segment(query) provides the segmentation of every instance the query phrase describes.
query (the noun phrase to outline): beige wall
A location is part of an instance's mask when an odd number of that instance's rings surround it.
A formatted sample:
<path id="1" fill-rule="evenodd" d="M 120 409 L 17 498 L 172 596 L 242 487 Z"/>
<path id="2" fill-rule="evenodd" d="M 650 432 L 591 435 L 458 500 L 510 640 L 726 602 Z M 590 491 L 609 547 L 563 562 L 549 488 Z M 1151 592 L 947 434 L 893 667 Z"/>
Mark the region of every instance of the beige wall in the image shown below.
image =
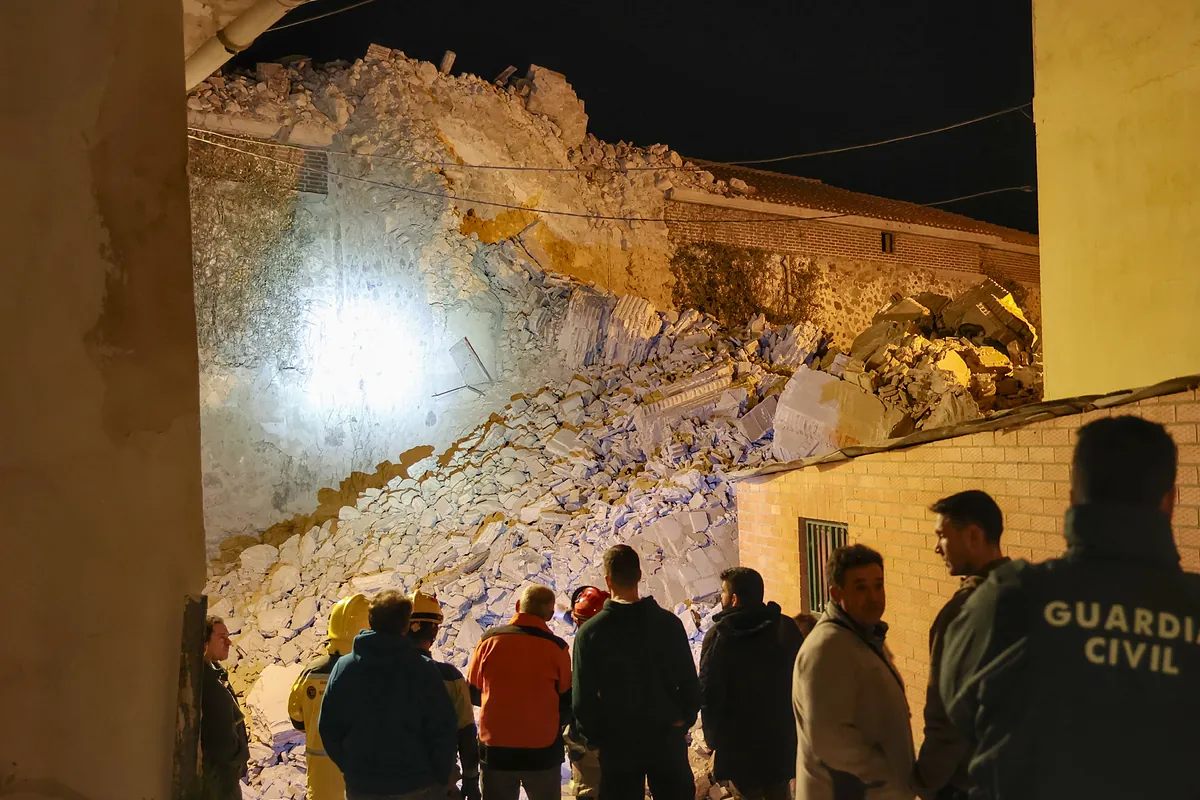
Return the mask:
<path id="1" fill-rule="evenodd" d="M 1046 387 L 1046 397 L 1064 397 L 1119 389 L 1200 372 L 1200 327 L 1195 322 L 1200 294 L 1200 85 L 1200 4 L 1192 0 L 1149 0 L 1133 4 L 1120 0 L 1034 0 L 1035 75 Z"/>
<path id="2" fill-rule="evenodd" d="M 0 791 L 6 798 L 166 799 L 170 792 L 184 595 L 203 588 L 197 372 L 187 207 L 180 4 L 99 0 L 43 0 L 5 4 L 0 53 L 5 79 L 0 90 L 0 172 L 8 189 L 0 203 L 3 281 L 0 299 L 0 605 L 5 612 L 0 649 Z"/>
<path id="3" fill-rule="evenodd" d="M 1200 396 L 1191 391 L 1109 410 L 1059 418 L 1005 431 L 986 432 L 737 483 L 740 561 L 764 574 L 768 597 L 781 603 L 786 613 L 797 613 L 807 592 L 798 520 L 805 517 L 847 523 L 851 542 L 867 543 L 884 554 L 890 644 L 907 687 L 915 731 L 920 736 L 925 687 L 928 680 L 928 629 L 935 615 L 957 586 L 933 551 L 933 516 L 927 509 L 938 498 L 973 487 L 991 493 L 1006 513 L 1002 542 L 1008 555 L 1039 561 L 1059 555 L 1064 548 L 1061 523 L 1068 504 L 1069 466 L 1076 428 L 1103 415 L 1137 414 L 1166 424 L 1180 449 L 1179 502 L 1175 517 L 1175 533 L 1185 569 L 1200 572 L 1200 447 L 1197 443 L 1197 424 L 1200 420 Z"/>

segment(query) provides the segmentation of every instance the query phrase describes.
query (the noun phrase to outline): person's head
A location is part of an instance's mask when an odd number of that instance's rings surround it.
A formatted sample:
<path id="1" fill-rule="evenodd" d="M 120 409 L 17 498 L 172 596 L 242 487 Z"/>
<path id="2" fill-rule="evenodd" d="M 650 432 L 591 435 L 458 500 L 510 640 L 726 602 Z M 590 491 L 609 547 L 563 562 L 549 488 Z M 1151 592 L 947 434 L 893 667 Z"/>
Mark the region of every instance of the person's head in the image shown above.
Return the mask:
<path id="1" fill-rule="evenodd" d="M 856 544 L 835 549 L 828 562 L 827 573 L 831 598 L 860 626 L 871 628 L 880 622 L 886 609 L 882 555 L 865 545 Z"/>
<path id="2" fill-rule="evenodd" d="M 1135 416 L 1120 416 L 1095 421 L 1084 426 L 1078 431 L 1072 467 L 1071 502 L 1075 505 L 1124 505 L 1158 509 L 1169 516 L 1174 514 L 1177 449 L 1174 441 L 1163 426 Z"/>
<path id="3" fill-rule="evenodd" d="M 412 611 L 412 602 L 407 596 L 396 590 L 386 590 L 377 595 L 370 601 L 369 616 L 369 622 L 371 629 L 377 632 L 402 636 L 406 635 Z"/>
<path id="4" fill-rule="evenodd" d="M 1003 529 L 1003 515 L 998 505 L 987 493 L 977 490 L 968 490 L 938 500 L 929 508 L 937 515 L 935 523 L 936 544 L 935 551 L 945 562 L 952 576 L 963 576 L 977 574 L 988 564 L 1000 557 L 1000 539 Z"/>
<path id="5" fill-rule="evenodd" d="M 363 630 L 369 628 L 369 602 L 363 594 L 353 594 L 338 601 L 331 609 L 328 628 L 328 652 L 339 655 L 345 655 L 351 652 L 354 638 Z"/>
<path id="6" fill-rule="evenodd" d="M 520 613 L 533 615 L 547 621 L 553 618 L 555 606 L 555 596 L 553 590 L 548 587 L 540 585 L 531 585 L 524 588 L 517 607 Z"/>
<path id="7" fill-rule="evenodd" d="M 619 597 L 626 595 L 636 595 L 638 584 L 641 579 L 640 559 L 636 551 L 630 546 L 623 544 L 618 544 L 608 549 L 603 555 L 603 566 L 606 585 L 612 594 Z"/>
<path id="8" fill-rule="evenodd" d="M 204 659 L 213 662 L 220 662 L 228 657 L 232 643 L 229 634 L 228 628 L 221 617 L 213 615 L 206 616 Z"/>
<path id="9" fill-rule="evenodd" d="M 581 625 L 594 616 L 602 609 L 605 602 L 611 597 L 610 593 L 593 586 L 588 585 L 579 587 L 572 593 L 570 619 L 577 626 Z"/>
<path id="10" fill-rule="evenodd" d="M 764 597 L 764 585 L 762 577 L 756 570 L 746 567 L 729 567 L 720 573 L 721 587 L 720 601 L 724 610 L 739 606 L 750 606 L 762 604 Z"/>
<path id="11" fill-rule="evenodd" d="M 430 650 L 445 619 L 439 603 L 434 595 L 417 590 L 410 597 L 412 608 L 407 635 L 413 643 L 425 650 Z"/>
<path id="12" fill-rule="evenodd" d="M 811 632 L 817 623 L 817 619 L 814 615 L 807 613 L 801 613 L 794 616 L 793 619 L 800 630 L 803 636 L 807 637 Z"/>

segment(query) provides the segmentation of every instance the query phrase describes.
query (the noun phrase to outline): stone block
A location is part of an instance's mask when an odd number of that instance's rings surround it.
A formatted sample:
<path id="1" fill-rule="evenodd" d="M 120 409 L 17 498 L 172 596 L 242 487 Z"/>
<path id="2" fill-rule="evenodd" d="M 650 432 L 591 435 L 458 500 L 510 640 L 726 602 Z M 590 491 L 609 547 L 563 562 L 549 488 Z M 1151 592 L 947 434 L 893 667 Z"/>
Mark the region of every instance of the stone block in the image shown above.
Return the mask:
<path id="1" fill-rule="evenodd" d="M 780 397 L 775 417 L 774 454 L 781 462 L 820 456 L 851 445 L 881 442 L 887 439 L 891 431 L 903 418 L 903 413 L 886 406 L 876 397 L 849 383 L 827 374 L 801 367 L 790 379 Z"/>

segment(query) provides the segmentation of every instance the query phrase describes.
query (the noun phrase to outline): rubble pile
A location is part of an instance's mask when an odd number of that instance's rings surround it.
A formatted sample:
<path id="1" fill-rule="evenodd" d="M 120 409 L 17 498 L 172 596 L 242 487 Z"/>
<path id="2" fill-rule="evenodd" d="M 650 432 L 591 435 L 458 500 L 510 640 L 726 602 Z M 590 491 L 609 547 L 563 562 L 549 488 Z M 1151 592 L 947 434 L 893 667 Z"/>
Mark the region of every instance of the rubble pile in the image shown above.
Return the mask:
<path id="1" fill-rule="evenodd" d="M 855 339 L 848 354 L 831 347 L 822 358 L 821 368 L 878 396 L 886 405 L 902 413 L 904 420 L 893 436 L 917 429 L 941 427 L 977 417 L 981 414 L 1041 400 L 1042 378 L 1037 334 L 1008 291 L 989 279 L 954 298 L 928 293 L 897 299 L 874 316 L 874 324 Z"/>
<path id="2" fill-rule="evenodd" d="M 923 425 L 946 415 L 946 397 L 962 397 L 975 414 L 974 375 L 1023 374 L 989 344 L 1004 333 L 992 327 L 972 339 L 966 326 L 985 316 L 973 305 L 953 336 L 933 340 L 948 314 L 898 319 L 918 312 L 906 299 L 883 311 L 850 355 L 830 350 L 826 333 L 807 323 L 774 328 L 759 317 L 737 332 L 694 310 L 660 312 L 642 298 L 614 295 L 541 270 L 506 245 L 489 262 L 488 280 L 524 307 L 510 344 L 548 339 L 574 375 L 567 382 L 520 395 L 440 456 L 429 456 L 380 488 L 368 488 L 336 518 L 276 546 L 261 543 L 243 551 L 234 568 L 212 576 L 206 590 L 236 638 L 230 680 L 247 699 L 257 738 L 255 783 L 263 798 L 300 797 L 303 785 L 297 746 L 301 739 L 287 721 L 286 694 L 303 664 L 320 651 L 331 605 L 348 593 L 422 589 L 436 593 L 447 615 L 434 654 L 463 669 L 485 628 L 509 619 L 521 587 L 532 581 L 550 586 L 564 599 L 576 585 L 602 584 L 599 556 L 613 543 L 628 543 L 642 555 L 646 591 L 678 614 L 698 655 L 703 633 L 718 609 L 719 571 L 738 562 L 735 505 L 727 474 L 774 460 L 821 455 L 841 446 L 883 440 L 906 420 Z M 1008 351 L 1024 359 L 1022 327 L 1010 321 Z M 561 616 L 551 623 L 553 631 L 569 639 L 573 628 Z M 997 297 L 986 283 L 971 296 Z M 940 401 L 918 393 L 943 391 Z M 916 402 L 929 406 L 918 419 Z M 911 399 L 898 401 L 895 386 Z"/>

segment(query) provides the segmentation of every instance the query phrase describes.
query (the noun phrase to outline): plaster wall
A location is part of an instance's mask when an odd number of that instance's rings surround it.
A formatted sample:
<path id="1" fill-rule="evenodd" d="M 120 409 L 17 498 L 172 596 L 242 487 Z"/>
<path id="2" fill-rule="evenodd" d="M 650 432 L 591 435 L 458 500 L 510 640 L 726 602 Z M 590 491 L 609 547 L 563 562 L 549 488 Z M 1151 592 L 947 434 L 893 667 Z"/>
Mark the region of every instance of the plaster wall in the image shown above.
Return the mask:
<path id="1" fill-rule="evenodd" d="M 1200 229 L 1200 21 L 1200 6 L 1191 0 L 1154 0 L 1134 6 L 1114 0 L 1037 0 L 1034 4 L 1035 112 L 1038 134 L 1039 195 L 1045 340 L 1046 397 L 1053 398 L 1103 392 L 1200 372 L 1200 329 L 1194 323 L 1200 284 L 1195 255 Z M 1136 331 L 1136 335 L 1114 335 L 1112 331 Z"/>
<path id="2" fill-rule="evenodd" d="M 0 384 L 0 506 L 0 600 L 6 619 L 0 646 L 0 682 L 4 696 L 0 727 L 0 794 L 11 798 L 165 799 L 170 796 L 184 599 L 202 591 L 204 582 L 196 351 L 189 244 L 179 5 L 168 3 L 114 3 L 103 0 L 48 0 L 6 5 L 0 32 L 0 60 L 7 75 L 25 75 L 37 63 L 37 80 L 7 80 L 0 92 L 7 113 L 0 118 L 0 173 L 13 188 L 0 202 L 0 238 L 5 244 L 3 289 L 0 293 Z"/>

